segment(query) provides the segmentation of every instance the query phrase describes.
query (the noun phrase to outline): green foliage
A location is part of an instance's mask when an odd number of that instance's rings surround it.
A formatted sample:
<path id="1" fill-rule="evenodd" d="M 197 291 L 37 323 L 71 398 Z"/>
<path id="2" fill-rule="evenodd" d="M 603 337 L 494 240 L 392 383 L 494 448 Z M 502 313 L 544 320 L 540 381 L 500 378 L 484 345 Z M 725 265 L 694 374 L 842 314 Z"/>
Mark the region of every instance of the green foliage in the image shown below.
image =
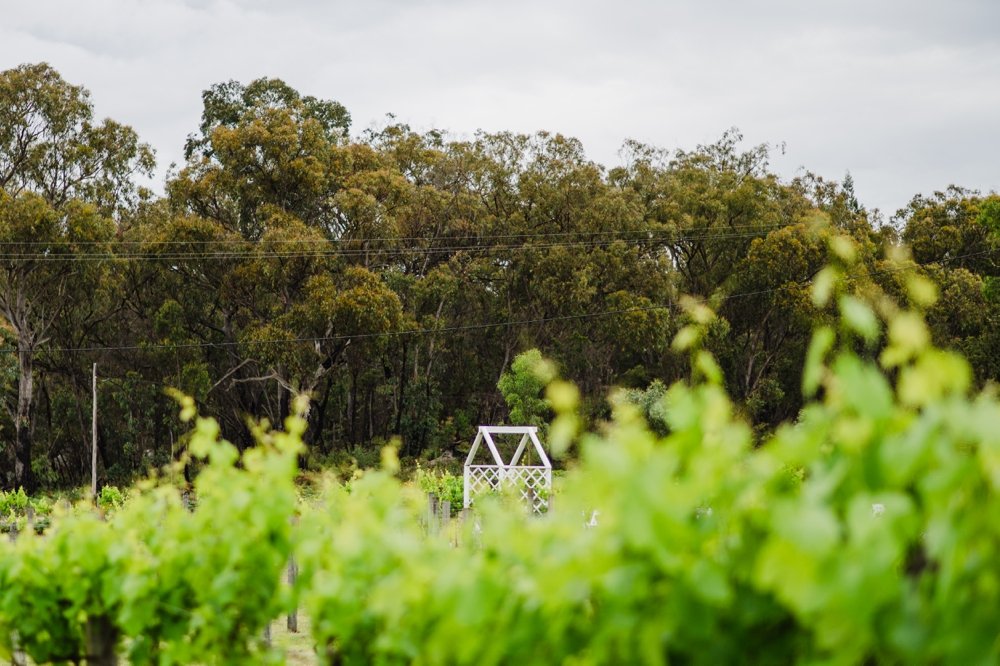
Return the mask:
<path id="1" fill-rule="evenodd" d="M 0 490 L 0 533 L 8 533 L 12 531 L 20 532 L 26 529 L 28 525 L 28 514 L 31 512 L 35 530 L 41 532 L 48 527 L 53 509 L 53 503 L 45 497 L 34 498 L 27 495 L 22 487 L 17 490 L 8 492 Z"/>
<path id="2" fill-rule="evenodd" d="M 414 479 L 420 489 L 425 493 L 435 495 L 439 501 L 445 501 L 450 502 L 450 510 L 453 515 L 461 511 L 464 501 L 464 481 L 462 476 L 453 474 L 449 471 L 427 470 L 418 466 L 414 475 Z"/>
<path id="3" fill-rule="evenodd" d="M 125 502 L 126 496 L 118 487 L 107 485 L 102 487 L 97 497 L 97 506 L 104 511 L 115 511 L 121 508 Z"/>
<path id="4" fill-rule="evenodd" d="M 149 146 L 139 142 L 134 129 L 109 119 L 95 123 L 89 92 L 81 86 L 69 84 L 49 65 L 41 63 L 0 71 L 0 188 L 13 195 L 33 191 L 57 209 L 73 200 L 87 201 L 98 206 L 103 214 L 118 214 L 135 202 L 138 193 L 133 177 L 137 173 L 150 174 L 154 165 L 153 152 Z"/>
<path id="5" fill-rule="evenodd" d="M 254 429 L 259 446 L 240 455 L 232 445 L 220 439 L 216 422 L 198 418 L 190 442 L 191 453 L 207 462 L 195 483 L 197 507 L 189 512 L 177 489 L 146 482 L 124 501 L 121 492 L 107 485 L 101 493 L 100 506 L 118 506 L 106 520 L 87 507 L 60 514 L 44 537 L 20 536 L 14 544 L 0 543 L 0 651 L 9 654 L 16 644 L 38 663 L 79 659 L 96 648 L 87 642 L 88 627 L 106 626 L 105 637 L 132 663 L 242 663 L 272 659 L 261 640 L 263 626 L 291 603 L 290 591 L 282 586 L 284 569 L 292 549 L 291 520 L 296 504 L 294 478 L 305 422 L 293 416 L 286 423 L 286 433 Z"/>
<path id="6" fill-rule="evenodd" d="M 981 203 L 977 220 L 978 224 L 985 226 L 995 241 L 1000 235 L 1000 195 L 993 194 Z"/>
<path id="7" fill-rule="evenodd" d="M 29 500 L 23 488 L 19 488 L 17 491 L 7 492 L 0 490 L 0 515 L 5 516 L 12 513 L 19 514 L 23 513 L 29 504 Z"/>
<path id="8" fill-rule="evenodd" d="M 380 460 L 378 447 L 355 447 L 348 452 L 353 467 L 360 470 L 377 468 Z"/>
<path id="9" fill-rule="evenodd" d="M 503 373 L 497 385 L 505 400 L 510 411 L 510 422 L 517 425 L 544 425 L 549 408 L 542 394 L 544 388 L 555 376 L 555 369 L 551 362 L 544 359 L 538 349 L 531 349 L 516 356 L 511 364 L 510 370 Z"/>
<path id="10" fill-rule="evenodd" d="M 623 402 L 605 435 L 585 438 L 581 467 L 567 475 L 555 513 L 534 521 L 484 502 L 481 534 L 465 534 L 469 547 L 453 548 L 420 533 L 421 503 L 385 474 L 368 475 L 347 495 L 335 495 L 309 525 L 321 542 L 351 543 L 348 550 L 308 548 L 302 553 L 312 578 L 304 599 L 314 619 L 314 635 L 327 661 L 350 663 L 517 663 L 661 663 L 676 660 L 694 663 L 986 663 L 997 659 L 997 587 L 992 584 L 1000 540 L 990 518 L 998 510 L 994 444 L 1000 406 L 991 392 L 968 398 L 969 368 L 960 358 L 929 346 L 918 312 L 885 314 L 890 334 L 882 364 L 899 371 L 893 383 L 878 365 L 855 356 L 852 340 L 871 329 L 871 306 L 840 299 L 847 309 L 842 338 L 817 344 L 813 355 L 825 396 L 808 404 L 798 423 L 783 426 L 758 449 L 718 384 L 673 385 L 665 396 L 670 434 L 662 438 L 650 432 L 636 410 Z M 589 530 L 580 519 L 596 510 Z"/>
<path id="11" fill-rule="evenodd" d="M 623 399 L 637 408 L 652 430 L 661 436 L 668 433 L 668 423 L 665 400 L 667 388 L 660 380 L 655 380 L 645 389 L 626 389 L 622 395 Z"/>
<path id="12" fill-rule="evenodd" d="M 279 79 L 260 78 L 244 85 L 236 81 L 215 84 L 203 93 L 204 110 L 200 127 L 200 136 L 189 135 L 185 147 L 185 157 L 191 159 L 200 151 L 207 151 L 210 139 L 214 131 L 221 127 L 234 127 L 242 121 L 263 116 L 269 111 L 286 109 L 316 122 L 332 137 L 345 136 L 350 124 L 350 116 L 346 109 L 337 102 L 320 100 L 310 96 L 303 97 L 295 90 Z"/>

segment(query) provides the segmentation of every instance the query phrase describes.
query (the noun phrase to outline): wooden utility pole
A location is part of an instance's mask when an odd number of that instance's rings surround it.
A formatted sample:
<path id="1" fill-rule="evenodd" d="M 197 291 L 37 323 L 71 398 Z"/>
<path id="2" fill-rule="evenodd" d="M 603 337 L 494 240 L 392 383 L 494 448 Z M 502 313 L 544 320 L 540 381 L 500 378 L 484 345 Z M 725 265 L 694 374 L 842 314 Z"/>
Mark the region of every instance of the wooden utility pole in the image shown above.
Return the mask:
<path id="1" fill-rule="evenodd" d="M 93 363 L 92 388 L 92 469 L 91 488 L 93 501 L 96 503 L 97 499 L 97 363 Z"/>

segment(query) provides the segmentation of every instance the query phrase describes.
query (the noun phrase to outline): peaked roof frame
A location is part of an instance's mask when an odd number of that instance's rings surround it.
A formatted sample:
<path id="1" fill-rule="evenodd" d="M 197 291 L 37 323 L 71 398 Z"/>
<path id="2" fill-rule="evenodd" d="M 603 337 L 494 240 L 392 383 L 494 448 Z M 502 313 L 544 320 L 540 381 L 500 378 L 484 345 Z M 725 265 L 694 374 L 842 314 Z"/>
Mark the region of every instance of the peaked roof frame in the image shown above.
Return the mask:
<path id="1" fill-rule="evenodd" d="M 551 469 L 552 465 L 542 446 L 537 434 L 538 428 L 534 426 L 490 426 L 480 425 L 475 439 L 465 462 L 466 467 L 473 466 L 475 456 L 484 440 L 497 467 L 507 469 L 518 466 L 521 458 L 530 442 L 543 464 L 544 468 Z M 517 448 L 509 463 L 505 463 L 493 439 L 493 435 L 509 435 L 512 434 L 520 434 L 521 438 Z"/>

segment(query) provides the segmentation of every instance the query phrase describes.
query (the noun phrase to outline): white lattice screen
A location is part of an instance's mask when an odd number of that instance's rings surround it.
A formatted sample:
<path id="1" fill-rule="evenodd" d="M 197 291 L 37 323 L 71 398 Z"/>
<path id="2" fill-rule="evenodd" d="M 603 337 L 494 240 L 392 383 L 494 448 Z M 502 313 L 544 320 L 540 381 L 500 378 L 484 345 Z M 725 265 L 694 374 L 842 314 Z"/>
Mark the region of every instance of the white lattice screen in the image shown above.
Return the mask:
<path id="1" fill-rule="evenodd" d="M 552 483 L 552 471 L 551 464 L 537 436 L 537 428 L 529 426 L 480 426 L 464 466 L 464 506 L 468 509 L 476 496 L 483 493 L 502 492 L 512 489 L 519 493 L 523 501 L 537 514 L 548 510 Z M 505 463 L 493 438 L 497 435 L 521 435 L 518 446 L 509 463 Z M 543 465 L 517 465 L 530 442 Z M 494 464 L 476 464 L 475 457 L 484 441 Z"/>
<path id="2" fill-rule="evenodd" d="M 467 507 L 478 494 L 496 492 L 512 489 L 519 491 L 521 497 L 537 514 L 547 511 L 549 504 L 548 498 L 551 491 L 551 469 L 541 466 L 518 466 L 500 467 L 493 465 L 474 465 L 465 467 L 465 478 L 464 482 L 468 499 Z"/>

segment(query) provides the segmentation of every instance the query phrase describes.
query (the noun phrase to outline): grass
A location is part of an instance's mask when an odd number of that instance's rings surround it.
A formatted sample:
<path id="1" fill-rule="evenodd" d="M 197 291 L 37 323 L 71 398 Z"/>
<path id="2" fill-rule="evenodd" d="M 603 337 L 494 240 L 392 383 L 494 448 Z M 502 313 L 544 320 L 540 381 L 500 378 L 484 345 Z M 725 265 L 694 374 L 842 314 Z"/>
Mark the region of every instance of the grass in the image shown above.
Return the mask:
<path id="1" fill-rule="evenodd" d="M 293 633 L 288 631 L 285 617 L 271 624 L 272 644 L 286 654 L 286 663 L 292 666 L 315 666 L 319 663 L 314 650 L 310 630 L 310 619 L 300 611 L 298 615 L 298 633 Z"/>

